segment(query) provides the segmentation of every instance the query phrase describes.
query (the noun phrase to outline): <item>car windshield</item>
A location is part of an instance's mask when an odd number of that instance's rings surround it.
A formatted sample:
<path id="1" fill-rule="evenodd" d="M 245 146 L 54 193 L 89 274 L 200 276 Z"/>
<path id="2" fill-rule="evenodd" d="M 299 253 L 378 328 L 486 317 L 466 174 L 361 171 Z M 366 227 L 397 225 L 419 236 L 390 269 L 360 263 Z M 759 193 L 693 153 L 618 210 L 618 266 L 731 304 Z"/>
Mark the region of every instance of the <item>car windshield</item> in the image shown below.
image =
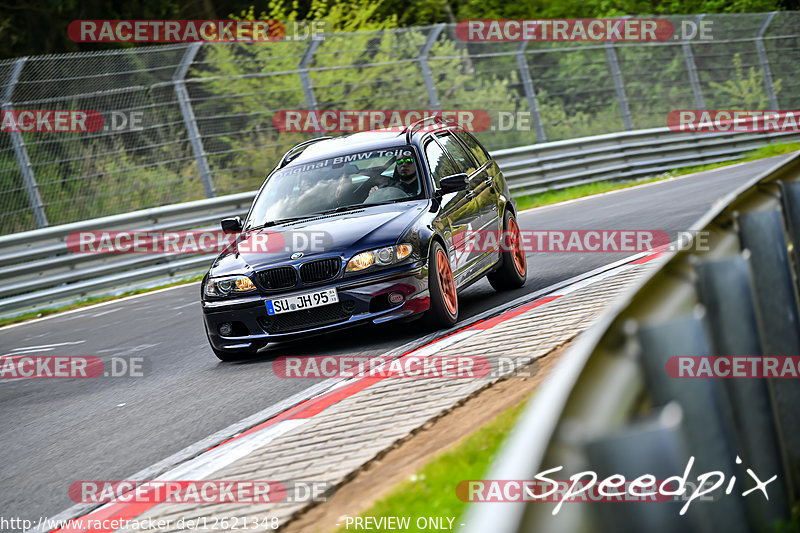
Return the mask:
<path id="1" fill-rule="evenodd" d="M 419 163 L 411 146 L 400 147 L 345 154 L 283 168 L 270 176 L 258 196 L 247 222 L 247 228 L 253 228 L 322 213 L 348 210 L 371 205 L 406 201 L 423 197 L 424 193 L 419 171 Z"/>

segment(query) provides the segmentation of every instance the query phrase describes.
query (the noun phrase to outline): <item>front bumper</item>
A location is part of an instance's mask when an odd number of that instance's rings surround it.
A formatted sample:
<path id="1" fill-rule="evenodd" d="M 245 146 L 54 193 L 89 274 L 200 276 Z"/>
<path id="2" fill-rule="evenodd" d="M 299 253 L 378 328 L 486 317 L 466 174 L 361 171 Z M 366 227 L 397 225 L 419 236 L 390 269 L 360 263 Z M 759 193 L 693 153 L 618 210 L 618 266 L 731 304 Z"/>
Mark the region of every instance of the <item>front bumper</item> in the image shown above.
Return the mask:
<path id="1" fill-rule="evenodd" d="M 216 348 L 223 350 L 252 349 L 260 347 L 270 342 L 282 341 L 320 334 L 365 323 L 381 323 L 426 311 L 430 306 L 427 282 L 427 266 L 421 261 L 402 267 L 352 279 L 337 279 L 329 283 L 290 292 L 271 295 L 253 295 L 227 300 L 203 301 L 204 320 L 210 343 Z M 336 287 L 339 297 L 339 303 L 310 309 L 269 316 L 266 310 L 266 301 L 321 290 Z M 404 295 L 404 301 L 398 304 L 388 303 L 388 293 L 398 292 Z M 220 335 L 219 326 L 224 323 L 233 324 L 233 333 L 229 336 Z"/>

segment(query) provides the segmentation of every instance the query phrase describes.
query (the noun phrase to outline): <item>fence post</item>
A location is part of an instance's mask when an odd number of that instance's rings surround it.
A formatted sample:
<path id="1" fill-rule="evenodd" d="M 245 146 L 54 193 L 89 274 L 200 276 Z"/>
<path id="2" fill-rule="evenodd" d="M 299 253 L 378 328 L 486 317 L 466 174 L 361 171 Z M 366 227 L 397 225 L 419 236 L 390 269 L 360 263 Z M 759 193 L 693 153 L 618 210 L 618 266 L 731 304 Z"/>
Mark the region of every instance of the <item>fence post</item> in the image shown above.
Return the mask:
<path id="1" fill-rule="evenodd" d="M 428 35 L 425 43 L 419 55 L 418 59 L 424 80 L 429 99 L 430 105 L 432 109 L 441 109 L 436 88 L 433 79 L 431 70 L 428 61 L 428 56 L 436 40 L 447 24 L 442 23 L 433 27 Z"/>
<path id="2" fill-rule="evenodd" d="M 622 78 L 613 42 L 608 41 L 605 45 L 608 60 L 610 69 L 621 111 L 625 129 L 629 130 L 633 129 L 632 119 Z"/>
<path id="3" fill-rule="evenodd" d="M 312 37 L 302 56 L 298 66 L 300 78 L 305 99 L 307 104 L 307 108 L 311 111 L 316 111 L 318 107 L 313 87 L 309 74 L 309 66 L 317 49 L 321 43 L 321 39 L 316 39 Z M 322 132 L 318 131 L 313 134 L 317 137 L 323 136 Z"/>
<path id="4" fill-rule="evenodd" d="M 768 14 L 766 19 L 759 31 L 756 40 L 756 46 L 763 77 L 769 100 L 769 105 L 771 110 L 778 110 L 779 107 L 767 55 L 763 42 L 763 36 L 776 13 L 775 11 Z"/>
<path id="5" fill-rule="evenodd" d="M 520 77 L 528 104 L 530 109 L 537 138 L 537 142 L 546 142 L 546 137 L 536 96 L 532 83 L 529 69 L 524 52 L 528 42 L 523 40 L 518 47 L 516 56 Z"/>
<path id="6" fill-rule="evenodd" d="M 681 44 L 685 59 L 688 74 L 697 109 L 705 109 L 705 105 L 696 65 L 690 43 L 684 40 Z M 701 21 L 704 15 L 700 15 L 695 18 L 697 25 Z"/>
<path id="7" fill-rule="evenodd" d="M 216 192 L 205 152 L 203 147 L 202 140 L 196 121 L 185 84 L 185 76 L 200 47 L 203 42 L 194 42 L 189 45 L 173 77 L 173 82 L 180 107 L 201 177 L 206 197 L 210 198 L 216 196 Z"/>
<path id="8" fill-rule="evenodd" d="M 48 227 L 48 222 L 39 191 L 21 132 L 17 131 L 9 131 L 17 161 L 23 180 L 24 186 L 37 228 Z M 10 78 L 2 99 L 2 111 L 7 112 L 13 110 L 11 99 L 13 94 L 13 90 L 18 80 L 23 67 L 28 58 L 23 57 L 16 60 L 10 74 Z"/>

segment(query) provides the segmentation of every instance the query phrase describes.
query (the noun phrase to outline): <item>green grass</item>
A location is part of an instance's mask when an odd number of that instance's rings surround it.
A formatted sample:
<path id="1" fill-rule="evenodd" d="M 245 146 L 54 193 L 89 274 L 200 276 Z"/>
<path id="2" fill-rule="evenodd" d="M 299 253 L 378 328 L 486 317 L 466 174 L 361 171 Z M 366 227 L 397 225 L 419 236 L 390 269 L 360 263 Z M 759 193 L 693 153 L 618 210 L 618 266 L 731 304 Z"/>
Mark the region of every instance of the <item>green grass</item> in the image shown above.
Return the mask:
<path id="1" fill-rule="evenodd" d="M 617 182 L 613 181 L 606 181 L 575 186 L 559 190 L 555 190 L 516 197 L 517 204 L 519 210 L 553 204 L 569 200 L 627 188 L 668 179 L 688 174 L 711 170 L 740 163 L 786 154 L 800 150 L 800 143 L 779 143 L 765 146 L 750 152 L 741 158 L 724 162 L 680 168 L 655 177 L 642 180 Z"/>
<path id="2" fill-rule="evenodd" d="M 145 293 L 179 285 L 182 285 L 201 280 L 204 275 L 197 275 L 181 281 L 160 285 L 155 287 L 131 290 L 118 295 L 112 295 L 89 298 L 61 306 L 57 307 L 42 309 L 25 313 L 11 317 L 0 318 L 0 327 L 66 311 L 80 308 L 95 304 L 118 299 L 133 295 Z"/>
<path id="3" fill-rule="evenodd" d="M 459 520 L 467 504 L 457 498 L 455 490 L 460 481 L 481 479 L 485 477 L 491 464 L 503 441 L 521 414 L 527 402 L 522 403 L 503 412 L 496 418 L 466 438 L 454 448 L 442 453 L 435 457 L 409 479 L 401 482 L 391 489 L 390 493 L 376 502 L 360 516 L 376 518 L 394 516 L 411 517 L 409 531 L 419 531 L 416 527 L 416 519 L 420 517 L 445 517 L 444 526 L 448 523 L 446 518 L 455 518 L 453 525 L 454 529 L 458 528 Z M 338 531 L 347 531 L 343 525 Z"/>

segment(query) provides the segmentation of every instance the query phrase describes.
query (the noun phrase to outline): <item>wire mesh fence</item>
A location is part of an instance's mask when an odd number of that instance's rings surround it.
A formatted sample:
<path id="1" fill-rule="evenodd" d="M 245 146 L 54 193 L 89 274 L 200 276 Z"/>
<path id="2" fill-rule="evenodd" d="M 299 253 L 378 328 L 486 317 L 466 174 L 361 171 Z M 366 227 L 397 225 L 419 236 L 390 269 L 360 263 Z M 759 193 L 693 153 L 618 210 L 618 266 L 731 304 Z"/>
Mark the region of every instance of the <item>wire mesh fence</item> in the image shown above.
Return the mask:
<path id="1" fill-rule="evenodd" d="M 325 34 L 317 38 L 266 43 L 195 43 L 14 59 L 0 62 L 0 88 L 3 110 L 90 110 L 100 112 L 106 120 L 98 131 L 55 131 L 3 132 L 0 136 L 0 235 L 19 231 L 257 188 L 287 148 L 320 133 L 286 132 L 277 127 L 274 118 L 279 110 L 458 109 L 487 111 L 493 128 L 475 134 L 490 150 L 617 131 L 665 126 L 667 114 L 676 109 L 800 109 L 800 11 L 783 13 L 665 17 L 679 30 L 687 22 L 708 24 L 710 39 L 676 33 L 676 39 L 658 42 L 467 42 L 458 38 L 454 24 L 371 32 Z"/>

